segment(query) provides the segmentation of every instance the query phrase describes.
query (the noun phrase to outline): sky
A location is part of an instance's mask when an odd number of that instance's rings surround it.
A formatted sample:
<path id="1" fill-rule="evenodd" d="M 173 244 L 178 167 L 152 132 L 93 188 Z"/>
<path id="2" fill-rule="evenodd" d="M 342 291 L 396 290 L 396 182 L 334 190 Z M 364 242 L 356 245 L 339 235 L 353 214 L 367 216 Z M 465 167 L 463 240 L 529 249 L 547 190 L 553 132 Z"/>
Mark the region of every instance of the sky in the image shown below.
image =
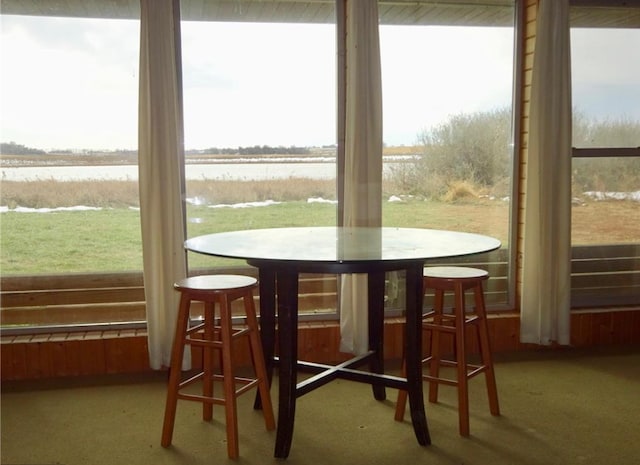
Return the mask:
<path id="1" fill-rule="evenodd" d="M 335 53 L 333 25 L 211 23 L 185 22 L 182 27 L 182 40 L 185 119 L 185 145 L 187 149 L 262 145 L 283 146 L 318 146 L 335 144 Z M 137 148 L 138 21 L 30 17 L 2 15 L 0 51 L 1 140 L 42 149 L 133 149 Z M 384 141 L 386 145 L 413 145 L 422 131 L 446 121 L 448 115 L 491 110 L 511 104 L 512 32 L 509 28 L 380 27 L 383 83 Z M 640 47 L 630 47 L 621 68 L 617 41 L 629 34 L 640 44 L 640 30 L 610 31 L 604 36 L 577 30 L 574 34 L 574 76 L 583 76 L 575 85 L 574 104 L 586 113 L 640 119 Z"/>

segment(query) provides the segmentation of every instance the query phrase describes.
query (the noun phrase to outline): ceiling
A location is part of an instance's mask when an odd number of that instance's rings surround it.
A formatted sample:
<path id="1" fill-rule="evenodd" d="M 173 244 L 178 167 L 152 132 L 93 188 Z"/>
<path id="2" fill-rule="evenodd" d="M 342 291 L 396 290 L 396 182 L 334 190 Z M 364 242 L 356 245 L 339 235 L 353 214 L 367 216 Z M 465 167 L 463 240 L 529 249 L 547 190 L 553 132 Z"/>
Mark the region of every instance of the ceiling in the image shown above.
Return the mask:
<path id="1" fill-rule="evenodd" d="M 509 26 L 513 24 L 512 0 L 379 0 L 379 15 L 381 24 L 421 25 Z M 335 16 L 335 0 L 181 0 L 181 12 L 183 20 L 257 22 L 333 23 Z M 139 19 L 139 0 L 2 0 L 2 14 L 129 19 Z M 575 5 L 572 10 L 572 26 L 607 27 L 640 27 L 640 0 L 571 0 Z M 601 7 L 602 3 L 607 4 L 606 8 Z"/>

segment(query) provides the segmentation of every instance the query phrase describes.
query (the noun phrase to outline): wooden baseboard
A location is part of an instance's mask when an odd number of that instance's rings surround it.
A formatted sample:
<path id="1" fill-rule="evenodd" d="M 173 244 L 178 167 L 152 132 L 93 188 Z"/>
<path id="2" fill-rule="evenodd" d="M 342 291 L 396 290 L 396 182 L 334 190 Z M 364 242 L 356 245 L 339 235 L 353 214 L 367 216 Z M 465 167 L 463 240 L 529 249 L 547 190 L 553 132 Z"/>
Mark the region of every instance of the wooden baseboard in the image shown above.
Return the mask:
<path id="1" fill-rule="evenodd" d="M 123 331 L 98 331 L 75 333 L 3 336 L 0 355 L 1 363 L 1 380 L 25 380 L 150 372 L 146 330 L 127 330 Z M 584 347 L 640 344 L 640 309 L 622 310 L 573 312 L 571 320 L 572 328 L 571 343 L 572 347 Z M 301 323 L 299 333 L 299 355 L 301 359 L 323 363 L 346 360 L 350 356 L 339 351 L 340 334 L 338 321 Z M 509 352 L 532 348 L 519 342 L 519 316 L 515 314 L 497 314 L 490 317 L 489 323 L 493 352 Z M 385 358 L 389 360 L 402 358 L 402 318 L 387 319 L 385 326 Z M 249 352 L 241 350 L 237 353 L 240 363 L 249 363 Z M 201 355 L 194 350 L 193 360 L 195 367 L 201 364 Z"/>

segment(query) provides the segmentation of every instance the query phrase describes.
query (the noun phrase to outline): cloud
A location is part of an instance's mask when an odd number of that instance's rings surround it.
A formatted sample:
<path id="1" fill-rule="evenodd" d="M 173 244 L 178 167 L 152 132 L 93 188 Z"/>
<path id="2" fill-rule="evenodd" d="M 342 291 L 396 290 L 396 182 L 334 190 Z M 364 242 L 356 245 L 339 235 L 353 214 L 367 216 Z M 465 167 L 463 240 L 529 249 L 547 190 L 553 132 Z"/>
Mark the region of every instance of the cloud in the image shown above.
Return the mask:
<path id="1" fill-rule="evenodd" d="M 3 44 L 2 69 L 2 138 L 40 148 L 128 148 L 137 146 L 137 44 L 139 35 L 137 21 L 107 21 L 30 17 L 3 18 L 2 40 Z M 127 45 L 128 37 L 136 46 Z"/>
<path id="2" fill-rule="evenodd" d="M 302 146 L 332 144 L 335 138 L 335 56 L 333 27 L 324 25 L 218 23 L 187 22 L 183 26 L 183 60 L 185 67 L 185 137 L 187 146 L 196 148 L 265 145 Z"/>
<path id="3" fill-rule="evenodd" d="M 382 26 L 381 31 L 381 46 L 383 82 L 385 144 L 412 144 L 423 129 L 442 123 L 451 115 L 493 109 L 509 105 L 512 91 L 512 30 L 508 28 L 416 27 L 396 27 Z M 398 53 L 398 50 L 409 48 L 410 53 Z"/>
<path id="4" fill-rule="evenodd" d="M 636 29 L 574 29 L 571 36 L 572 48 L 573 106 L 588 117 L 600 120 L 609 119 L 631 118 L 640 121 L 640 47 L 638 47 L 640 31 Z"/>
<path id="5" fill-rule="evenodd" d="M 201 22 L 182 23 L 182 51 L 185 107 L 185 141 L 187 148 L 230 147 L 259 145 L 310 146 L 336 143 L 336 72 L 335 31 L 332 25 Z M 139 21 L 10 16 L 2 15 L 2 139 L 40 148 L 135 148 L 137 144 L 138 67 Z M 424 129 L 444 122 L 452 114 L 491 110 L 509 105 L 512 94 L 512 28 L 422 27 L 381 26 L 381 43 L 383 80 L 384 140 L 387 145 L 412 145 Z M 640 119 L 640 105 L 632 97 L 639 94 L 640 70 L 640 47 L 624 49 L 621 45 L 637 42 L 638 30 L 587 30 L 574 30 L 574 105 L 591 116 L 608 112 Z"/>

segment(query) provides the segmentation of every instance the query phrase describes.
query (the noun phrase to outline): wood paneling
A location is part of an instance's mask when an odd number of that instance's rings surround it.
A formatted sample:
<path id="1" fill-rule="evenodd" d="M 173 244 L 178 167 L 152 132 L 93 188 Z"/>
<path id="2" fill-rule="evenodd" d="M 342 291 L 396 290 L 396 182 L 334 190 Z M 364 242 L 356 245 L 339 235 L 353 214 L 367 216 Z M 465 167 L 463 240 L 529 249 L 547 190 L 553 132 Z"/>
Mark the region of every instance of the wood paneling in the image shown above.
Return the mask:
<path id="1" fill-rule="evenodd" d="M 141 330 L 89 332 L 48 335 L 2 336 L 0 356 L 2 380 L 27 380 L 79 376 L 131 373 L 150 371 L 146 332 Z M 578 348 L 584 347 L 640 344 L 640 309 L 597 312 L 573 312 L 571 319 L 571 346 Z M 323 363 L 347 360 L 349 356 L 339 351 L 339 324 L 335 322 L 301 323 L 299 331 L 299 358 Z M 519 343 L 519 317 L 515 314 L 490 315 L 489 328 L 494 352 L 511 352 L 533 347 Z M 403 337 L 403 318 L 390 318 L 385 323 L 385 359 L 398 360 L 402 357 Z M 241 364 L 250 365 L 249 352 L 240 347 L 236 355 Z M 202 358 L 198 351 L 193 351 L 193 362 L 196 367 L 202 364 Z"/>
<path id="2" fill-rule="evenodd" d="M 328 0 L 181 0 L 181 18 L 190 21 L 278 22 L 331 23 L 335 21 L 335 3 Z M 469 0 L 379 0 L 380 23 L 384 24 L 423 25 L 509 26 L 512 16 L 512 0 L 473 1 Z M 6 14 L 124 19 L 137 19 L 140 15 L 139 0 L 2 0 L 2 11 Z M 575 8 L 571 24 L 577 27 L 596 24 L 600 27 L 636 27 L 640 14 L 627 6 L 637 5 L 637 0 L 625 0 L 604 10 L 597 5 L 583 4 Z"/>
<path id="3" fill-rule="evenodd" d="M 2 380 L 39 379 L 61 377 L 140 372 L 149 370 L 146 333 L 141 331 L 122 332 L 112 331 L 88 332 L 13 336 L 2 336 L 0 353 L 2 372 Z"/>
<path id="4" fill-rule="evenodd" d="M 334 23 L 336 15 L 335 10 L 335 2 L 324 0 L 181 0 L 181 16 L 186 21 L 211 21 L 301 23 Z M 508 26 L 512 16 L 511 0 L 492 0 L 491 4 L 453 1 L 415 0 L 411 2 L 403 0 L 387 0 L 379 2 L 379 14 L 381 24 L 428 25 Z M 35 0 L 3 0 L 2 8 L 5 14 L 106 18 L 115 19 L 137 19 L 140 15 L 139 0 L 91 0 L 69 1 Z M 615 24 L 617 18 L 611 19 Z"/>
<path id="5" fill-rule="evenodd" d="M 49 276 L 29 280 L 21 285 L 18 278 L 7 277 L 2 279 L 1 302 L 0 307 L 3 329 L 28 325 L 34 327 L 129 322 L 145 322 L 144 291 L 140 273 L 134 274 L 116 275 L 97 281 L 93 275 Z M 489 270 L 491 277 L 485 287 L 487 306 L 507 301 L 508 256 L 506 250 L 499 250 L 479 257 L 465 257 L 454 260 L 444 260 L 432 265 L 451 264 L 461 264 Z M 306 274 L 301 277 L 299 297 L 300 310 L 318 315 L 324 312 L 334 312 L 337 307 L 337 280 L 335 275 Z M 233 303 L 234 313 L 243 312 L 241 301 Z M 201 310 L 200 303 L 194 303 L 193 312 L 197 315 Z M 235 272 L 250 273 L 249 267 Z"/>
<path id="6" fill-rule="evenodd" d="M 18 327 L 27 325 L 37 327 L 46 326 L 73 325 L 126 322 L 144 322 L 146 318 L 145 301 L 142 273 L 86 274 L 74 274 L 43 276 L 31 276 L 1 277 L 0 282 L 0 307 L 3 328 Z M 336 308 L 336 276 L 307 274 L 300 279 L 300 306 L 301 310 L 318 311 Z M 255 273 L 254 269 L 247 267 L 215 270 L 218 273 L 225 272 L 247 274 Z M 240 314 L 243 310 L 242 302 L 233 302 L 233 311 Z M 194 313 L 199 311 L 197 302 L 194 307 Z"/>

